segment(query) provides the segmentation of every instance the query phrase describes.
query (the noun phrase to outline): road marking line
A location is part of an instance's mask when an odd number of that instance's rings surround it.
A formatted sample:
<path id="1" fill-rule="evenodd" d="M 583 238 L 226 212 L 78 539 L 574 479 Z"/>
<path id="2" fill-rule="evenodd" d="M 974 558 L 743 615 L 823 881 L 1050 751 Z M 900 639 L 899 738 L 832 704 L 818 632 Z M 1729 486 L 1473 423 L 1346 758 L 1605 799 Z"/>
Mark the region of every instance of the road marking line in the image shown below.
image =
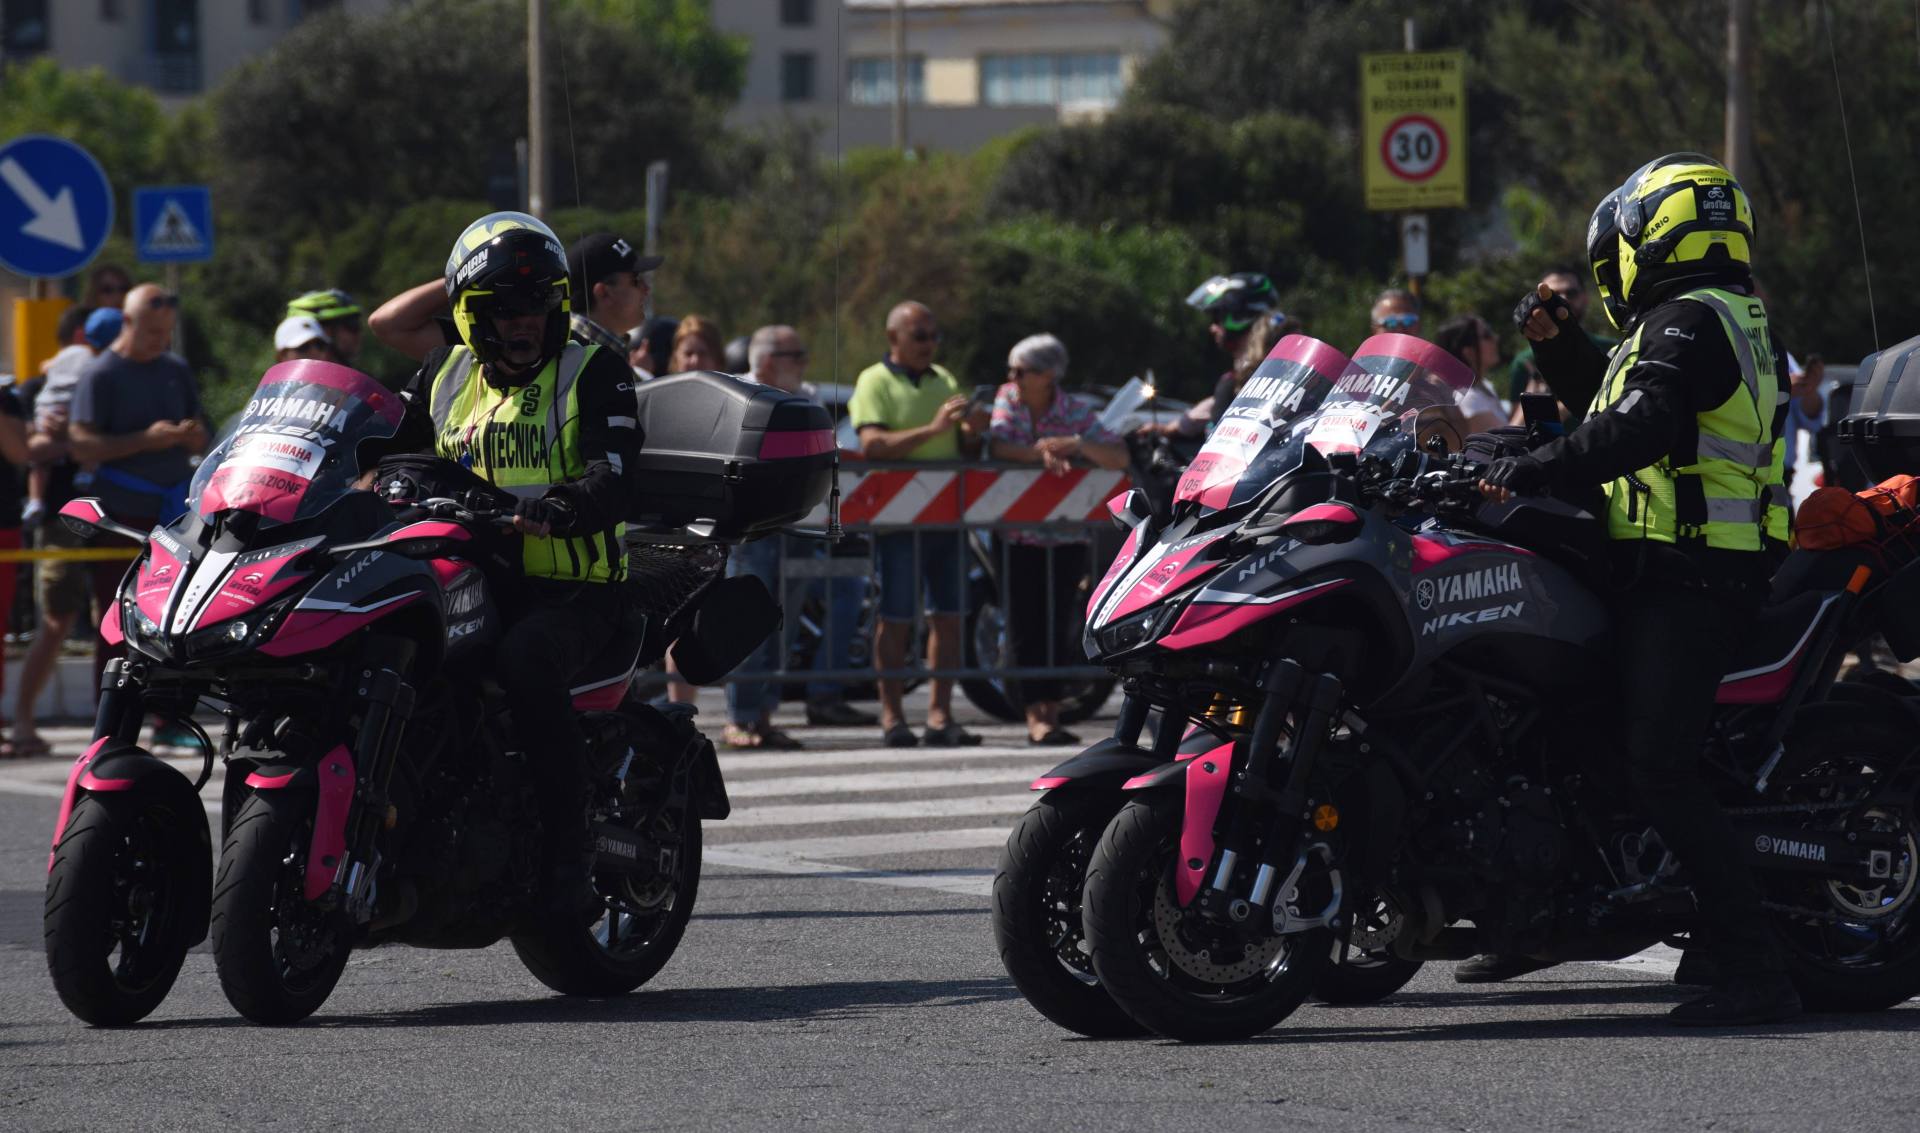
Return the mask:
<path id="1" fill-rule="evenodd" d="M 764 855 L 809 860 L 825 860 L 898 854 L 998 848 L 1006 845 L 1010 829 L 1003 827 L 909 831 L 877 834 L 834 836 L 773 841 L 728 843 L 725 848 Z"/>
<path id="2" fill-rule="evenodd" d="M 991 895 L 993 869 L 914 872 L 876 870 L 830 862 L 805 861 L 786 857 L 759 854 L 736 848 L 708 846 L 703 851 L 703 864 L 791 875 L 817 876 L 913 889 L 925 889 L 985 898 Z"/>
<path id="3" fill-rule="evenodd" d="M 981 768 L 975 769 L 885 772 L 821 776 L 793 776 L 781 778 L 761 778 L 730 782 L 727 787 L 730 798 L 761 798 L 829 794 L 916 790 L 933 790 L 957 787 L 1003 784 L 1026 784 L 1043 771 L 1021 768 Z"/>
<path id="4" fill-rule="evenodd" d="M 938 749 L 924 750 L 880 749 L 825 751 L 809 750 L 795 753 L 757 754 L 722 751 L 719 756 L 723 772 L 729 775 L 769 771 L 826 769 L 840 767 L 880 767 L 987 759 L 996 760 L 1018 758 L 1036 760 L 1036 776 L 1061 761 L 1058 757 L 1037 756 L 1032 746 L 1008 747 L 983 746 L 969 749 Z"/>
<path id="5" fill-rule="evenodd" d="M 1033 795 L 1018 794 L 887 802 L 774 805 L 734 809 L 730 817 L 711 828 L 718 832 L 737 828 L 806 825 L 843 822 L 991 815 L 1017 816 L 1031 806 Z"/>

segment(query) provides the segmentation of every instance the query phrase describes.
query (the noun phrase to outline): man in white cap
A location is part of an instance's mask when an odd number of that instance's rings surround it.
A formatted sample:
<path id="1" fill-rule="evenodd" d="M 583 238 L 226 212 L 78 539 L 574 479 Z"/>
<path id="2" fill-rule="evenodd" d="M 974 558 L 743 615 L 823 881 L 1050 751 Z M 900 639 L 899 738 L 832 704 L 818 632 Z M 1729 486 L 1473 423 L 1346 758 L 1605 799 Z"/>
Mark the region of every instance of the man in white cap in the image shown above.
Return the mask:
<path id="1" fill-rule="evenodd" d="M 276 363 L 299 359 L 328 360 L 331 356 L 332 341 L 317 319 L 310 315 L 295 315 L 286 318 L 277 326 L 274 337 L 275 357 Z"/>

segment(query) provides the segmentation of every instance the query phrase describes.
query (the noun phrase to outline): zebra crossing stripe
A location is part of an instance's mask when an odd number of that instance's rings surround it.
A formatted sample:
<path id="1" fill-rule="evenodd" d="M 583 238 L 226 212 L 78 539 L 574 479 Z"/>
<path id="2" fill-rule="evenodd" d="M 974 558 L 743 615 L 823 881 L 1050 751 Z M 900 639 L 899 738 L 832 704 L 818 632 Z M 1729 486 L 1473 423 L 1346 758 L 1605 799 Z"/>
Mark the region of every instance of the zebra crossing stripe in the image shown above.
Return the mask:
<path id="1" fill-rule="evenodd" d="M 727 784 L 729 796 L 734 799 L 913 790 L 927 791 L 966 786 L 1009 785 L 1030 783 L 1036 773 L 1029 768 L 988 768 L 856 773 L 841 775 L 759 778 Z"/>
<path id="2" fill-rule="evenodd" d="M 940 818 L 988 815 L 1018 816 L 1031 805 L 1034 796 L 1024 792 L 982 796 L 885 802 L 858 802 L 770 805 L 735 808 L 727 819 L 709 828 L 718 833 L 732 829 L 823 824 L 845 822 Z"/>
<path id="3" fill-rule="evenodd" d="M 998 850 L 1006 844 L 1010 833 L 1008 827 L 979 827 L 959 829 L 909 831 L 876 834 L 835 836 L 727 844 L 725 849 L 749 852 L 762 856 L 820 860 L 884 856 L 889 855 L 987 849 Z"/>

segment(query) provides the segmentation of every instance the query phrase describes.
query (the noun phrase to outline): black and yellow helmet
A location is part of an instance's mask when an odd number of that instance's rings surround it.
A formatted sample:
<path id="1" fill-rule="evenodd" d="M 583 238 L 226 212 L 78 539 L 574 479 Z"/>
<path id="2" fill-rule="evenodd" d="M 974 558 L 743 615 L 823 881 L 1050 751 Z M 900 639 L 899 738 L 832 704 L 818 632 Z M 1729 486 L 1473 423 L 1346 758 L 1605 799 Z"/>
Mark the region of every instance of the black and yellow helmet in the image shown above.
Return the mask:
<path id="1" fill-rule="evenodd" d="M 1619 190 L 1607 194 L 1596 207 L 1589 221 L 1586 238 L 1586 250 L 1595 283 L 1595 289 L 1607 318 L 1617 328 L 1624 329 L 1632 316 L 1623 297 L 1620 274 L 1620 234 L 1617 209 Z"/>
<path id="2" fill-rule="evenodd" d="M 523 212 L 504 211 L 488 214 L 469 225 L 456 241 L 445 266 L 445 284 L 457 332 L 482 363 L 492 365 L 503 358 L 504 345 L 493 332 L 492 316 L 546 313 L 540 360 L 530 370 L 535 370 L 562 351 L 569 331 L 570 283 L 565 251 L 557 236 L 540 220 Z"/>
<path id="3" fill-rule="evenodd" d="M 1752 271 L 1753 216 L 1748 198 L 1730 172 L 1715 159 L 1698 153 L 1676 153 L 1656 159 L 1640 169 L 1617 190 L 1617 218 L 1620 236 L 1619 272 L 1622 298 L 1629 309 L 1639 309 L 1653 287 L 1677 279 Z"/>

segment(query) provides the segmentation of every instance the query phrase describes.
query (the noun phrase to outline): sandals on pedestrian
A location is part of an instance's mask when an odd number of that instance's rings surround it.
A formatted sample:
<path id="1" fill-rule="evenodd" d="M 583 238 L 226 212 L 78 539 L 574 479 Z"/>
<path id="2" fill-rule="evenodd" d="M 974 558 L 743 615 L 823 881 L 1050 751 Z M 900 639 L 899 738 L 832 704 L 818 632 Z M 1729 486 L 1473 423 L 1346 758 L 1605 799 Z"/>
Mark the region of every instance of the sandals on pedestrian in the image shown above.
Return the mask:
<path id="1" fill-rule="evenodd" d="M 804 745 L 780 729 L 769 726 L 756 728 L 727 723 L 723 730 L 723 743 L 727 748 L 735 750 L 760 750 L 793 751 L 803 749 Z"/>
<path id="2" fill-rule="evenodd" d="M 1075 745 L 1080 743 L 1079 737 L 1064 728 L 1054 727 L 1036 737 L 1030 735 L 1028 743 L 1033 746 L 1056 746 Z"/>
<path id="3" fill-rule="evenodd" d="M 920 740 L 905 723 L 897 723 L 885 730 L 883 741 L 886 747 L 897 748 L 909 748 L 918 746 Z"/>
<path id="4" fill-rule="evenodd" d="M 942 728 L 928 727 L 924 734 L 924 741 L 929 747 L 952 748 L 978 746 L 982 742 L 979 736 L 968 732 L 956 723 L 951 723 Z"/>
<path id="5" fill-rule="evenodd" d="M 22 740 L 0 741 L 0 759 L 23 759 L 44 757 L 52 754 L 52 748 L 49 742 L 37 734 Z"/>

